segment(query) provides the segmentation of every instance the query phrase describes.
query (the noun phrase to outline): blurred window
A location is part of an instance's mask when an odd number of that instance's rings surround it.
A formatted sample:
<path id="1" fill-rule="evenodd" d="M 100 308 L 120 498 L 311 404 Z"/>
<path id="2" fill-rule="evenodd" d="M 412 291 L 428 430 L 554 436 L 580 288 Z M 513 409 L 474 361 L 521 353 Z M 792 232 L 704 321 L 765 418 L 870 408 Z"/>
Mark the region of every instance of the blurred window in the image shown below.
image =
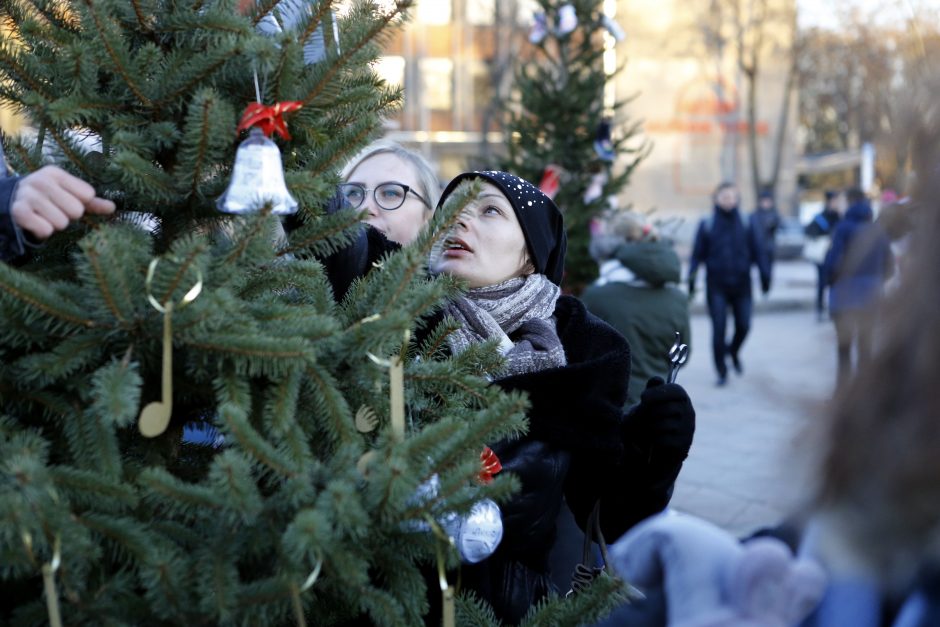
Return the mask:
<path id="1" fill-rule="evenodd" d="M 420 60 L 420 64 L 423 87 L 424 104 L 431 110 L 450 110 L 453 105 L 453 61 L 448 58 L 426 58 Z"/>

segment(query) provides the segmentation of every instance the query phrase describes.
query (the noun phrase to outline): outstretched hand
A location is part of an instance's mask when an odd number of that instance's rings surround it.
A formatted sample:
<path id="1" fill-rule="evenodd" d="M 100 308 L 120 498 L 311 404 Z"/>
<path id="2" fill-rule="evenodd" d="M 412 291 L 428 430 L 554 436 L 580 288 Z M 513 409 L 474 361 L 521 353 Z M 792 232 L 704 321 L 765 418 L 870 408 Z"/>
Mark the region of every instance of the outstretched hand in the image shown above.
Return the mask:
<path id="1" fill-rule="evenodd" d="M 101 215 L 112 214 L 115 210 L 115 205 L 112 201 L 98 197 L 93 187 L 84 181 L 55 166 L 46 166 L 20 179 L 11 199 L 10 214 L 15 224 L 39 240 L 44 240 L 57 231 L 62 231 L 73 221 L 80 219 L 86 212 Z"/>

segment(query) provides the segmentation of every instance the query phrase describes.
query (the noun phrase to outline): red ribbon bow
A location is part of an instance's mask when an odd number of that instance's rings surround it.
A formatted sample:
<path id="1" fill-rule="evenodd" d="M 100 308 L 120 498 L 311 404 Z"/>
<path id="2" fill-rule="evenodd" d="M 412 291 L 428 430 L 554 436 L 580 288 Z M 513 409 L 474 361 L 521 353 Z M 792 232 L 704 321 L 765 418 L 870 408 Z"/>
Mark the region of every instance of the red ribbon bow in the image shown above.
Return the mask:
<path id="1" fill-rule="evenodd" d="M 486 445 L 481 453 L 480 458 L 482 465 L 482 469 L 478 476 L 480 482 L 484 484 L 489 484 L 492 480 L 494 475 L 498 473 L 502 470 L 502 466 L 496 454 Z"/>
<path id="2" fill-rule="evenodd" d="M 256 102 L 250 104 L 245 108 L 238 126 L 237 133 L 253 126 L 258 126 L 267 137 L 271 137 L 272 133 L 279 133 L 286 141 L 291 139 L 282 115 L 302 108 L 303 104 L 298 101 L 277 102 L 274 106 L 266 106 Z"/>

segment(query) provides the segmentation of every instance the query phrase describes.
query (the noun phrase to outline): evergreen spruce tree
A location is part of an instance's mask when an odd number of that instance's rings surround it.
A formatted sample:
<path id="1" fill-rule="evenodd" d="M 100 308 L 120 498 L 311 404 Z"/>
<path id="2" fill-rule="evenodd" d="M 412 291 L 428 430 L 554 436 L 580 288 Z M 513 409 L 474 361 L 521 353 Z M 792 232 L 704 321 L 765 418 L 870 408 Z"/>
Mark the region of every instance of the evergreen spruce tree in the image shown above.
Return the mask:
<path id="1" fill-rule="evenodd" d="M 627 101 L 617 101 L 609 111 L 604 107 L 604 88 L 608 78 L 603 66 L 605 23 L 601 0 L 539 0 L 545 27 L 543 38 L 536 38 L 537 24 L 529 41 L 537 40 L 529 54 L 524 54 L 516 73 L 516 89 L 506 108 L 507 159 L 503 167 L 538 185 L 549 165 L 561 166 L 560 187 L 554 200 L 565 215 L 568 238 L 565 287 L 577 294 L 596 277 L 597 267 L 588 254 L 590 220 L 605 212 L 608 196 L 615 195 L 628 184 L 631 173 L 648 152 L 648 144 L 635 142 L 640 124 L 627 121 L 621 110 Z M 606 177 L 599 195 L 586 201 L 585 193 L 598 173 Z M 609 142 L 595 148 L 599 130 L 605 121 L 614 130 Z M 569 33 L 564 27 L 570 26 L 571 8 L 578 23 Z"/>
<path id="2" fill-rule="evenodd" d="M 282 0 L 303 13 L 299 23 L 272 37 L 259 31 L 258 22 L 280 15 L 276 0 L 259 0 L 242 13 L 234 0 L 3 0 L 0 17 L 11 36 L 0 43 L 0 102 L 28 116 L 38 136 L 5 138 L 6 157 L 21 174 L 52 161 L 88 181 L 119 206 L 114 219 L 90 217 L 52 238 L 21 266 L 0 265 L 0 584 L 5 592 L 0 622 L 18 625 L 54 623 L 108 625 L 339 625 L 362 616 L 379 625 L 417 625 L 429 608 L 425 571 L 435 572 L 439 538 L 426 529 L 446 512 L 466 512 L 480 497 L 505 498 L 517 484 L 508 474 L 483 487 L 477 480 L 483 444 L 521 431 L 526 400 L 488 385 L 487 376 L 501 364 L 494 347 L 485 344 L 454 357 L 444 354 L 447 321 L 414 340 L 423 319 L 457 288 L 451 280 L 426 278 L 425 261 L 435 239 L 452 224 L 472 190 L 453 196 L 416 243 L 386 258 L 336 304 L 319 257 L 350 241 L 360 229 L 356 212 L 323 213 L 342 163 L 377 133 L 383 117 L 401 98 L 369 69 L 389 31 L 400 24 L 411 2 L 355 2 L 338 20 L 339 46 L 329 46 L 330 1 Z M 301 226 L 275 246 L 279 222 L 264 208 L 248 217 L 220 214 L 214 204 L 232 177 L 238 113 L 255 98 L 254 68 L 264 104 L 294 100 L 304 105 L 288 119 L 291 140 L 277 139 L 289 189 L 299 202 Z M 620 583 L 603 577 L 592 594 L 548 601 L 545 609 L 559 625 L 602 614 Z M 389 372 L 379 361 L 403 356 L 407 434 L 390 425 Z M 143 407 L 167 398 L 173 403 L 169 427 L 158 437 L 145 438 L 136 425 Z M 463 597 L 458 614 L 467 624 L 495 624 L 483 603 Z M 325 59 L 305 65 L 303 47 L 317 29 L 327 42 Z M 185 426 L 221 434 L 211 446 L 183 439 Z M 202 291 L 183 307 L 184 295 L 199 282 Z M 165 347 L 171 350 L 172 370 L 163 376 Z M 170 322 L 158 307 L 176 303 Z M 455 551 L 446 551 L 447 567 L 457 567 Z M 546 613 L 533 612 L 532 624 L 545 624 Z M 421 489 L 437 474 L 438 490 Z"/>

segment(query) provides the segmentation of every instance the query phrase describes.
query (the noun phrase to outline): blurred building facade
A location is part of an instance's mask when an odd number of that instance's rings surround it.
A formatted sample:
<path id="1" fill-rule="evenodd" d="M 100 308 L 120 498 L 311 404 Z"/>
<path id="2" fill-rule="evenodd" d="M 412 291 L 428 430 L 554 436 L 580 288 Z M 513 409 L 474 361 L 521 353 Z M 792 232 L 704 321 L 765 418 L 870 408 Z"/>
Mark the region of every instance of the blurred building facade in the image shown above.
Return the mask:
<path id="1" fill-rule="evenodd" d="M 755 16 L 757 8 L 766 6 L 761 24 L 764 41 L 755 99 L 758 112 L 755 127 L 765 178 L 769 173 L 782 120 L 786 120 L 777 193 L 779 206 L 787 212 L 796 188 L 796 93 L 785 94 L 795 28 L 795 0 L 604 0 L 604 11 L 625 30 L 626 39 L 612 47 L 608 65 L 625 67 L 611 82 L 612 96 L 618 100 L 633 98 L 623 111 L 630 120 L 642 119 L 645 136 L 654 145 L 651 154 L 635 171 L 618 204 L 646 211 L 655 208 L 660 216 L 700 214 L 709 207 L 709 195 L 720 180 L 733 180 L 742 187 L 745 208 L 753 207 L 752 178 L 747 146 L 747 82 L 737 62 L 735 25 L 715 18 L 719 14 L 729 17 L 729 7 L 740 7 L 742 25 Z M 420 150 L 437 164 L 442 182 L 468 168 L 492 167 L 505 139 L 499 130 L 494 98 L 510 94 L 514 66 L 533 52 L 527 38 L 538 3 L 533 0 L 418 0 L 413 21 L 392 39 L 375 70 L 389 82 L 404 87 L 403 109 L 386 122 L 388 136 Z M 10 133 L 22 126 L 22 121 L 0 107 L 0 130 Z M 791 100 L 786 117 L 780 114 L 786 97 Z M 746 45 L 755 35 L 745 33 Z"/>
<path id="2" fill-rule="evenodd" d="M 776 153 L 778 134 L 782 136 L 777 194 L 782 211 L 788 211 L 796 191 L 796 94 L 786 88 L 796 24 L 794 0 L 608 0 L 603 8 L 626 31 L 626 39 L 615 46 L 616 62 L 626 68 L 611 82 L 617 101 L 634 97 L 624 111 L 630 120 L 643 119 L 645 135 L 654 145 L 651 154 L 637 169 L 618 203 L 644 211 L 655 208 L 662 216 L 698 214 L 709 208 L 709 194 L 721 180 L 737 181 L 744 193 L 743 206 L 750 209 L 754 204 L 752 177 L 748 148 L 747 82 L 738 62 L 738 33 L 743 54 L 748 54 L 757 36 L 763 39 L 755 94 L 757 139 L 763 179 L 768 179 Z M 389 136 L 420 149 L 438 163 L 443 180 L 466 168 L 486 166 L 505 140 L 498 132 L 491 105 L 494 95 L 511 90 L 512 65 L 527 55 L 526 37 L 538 4 L 527 0 L 420 0 L 413 21 L 391 44 L 376 69 L 390 82 L 403 85 L 405 97 L 402 113 L 389 120 Z"/>

